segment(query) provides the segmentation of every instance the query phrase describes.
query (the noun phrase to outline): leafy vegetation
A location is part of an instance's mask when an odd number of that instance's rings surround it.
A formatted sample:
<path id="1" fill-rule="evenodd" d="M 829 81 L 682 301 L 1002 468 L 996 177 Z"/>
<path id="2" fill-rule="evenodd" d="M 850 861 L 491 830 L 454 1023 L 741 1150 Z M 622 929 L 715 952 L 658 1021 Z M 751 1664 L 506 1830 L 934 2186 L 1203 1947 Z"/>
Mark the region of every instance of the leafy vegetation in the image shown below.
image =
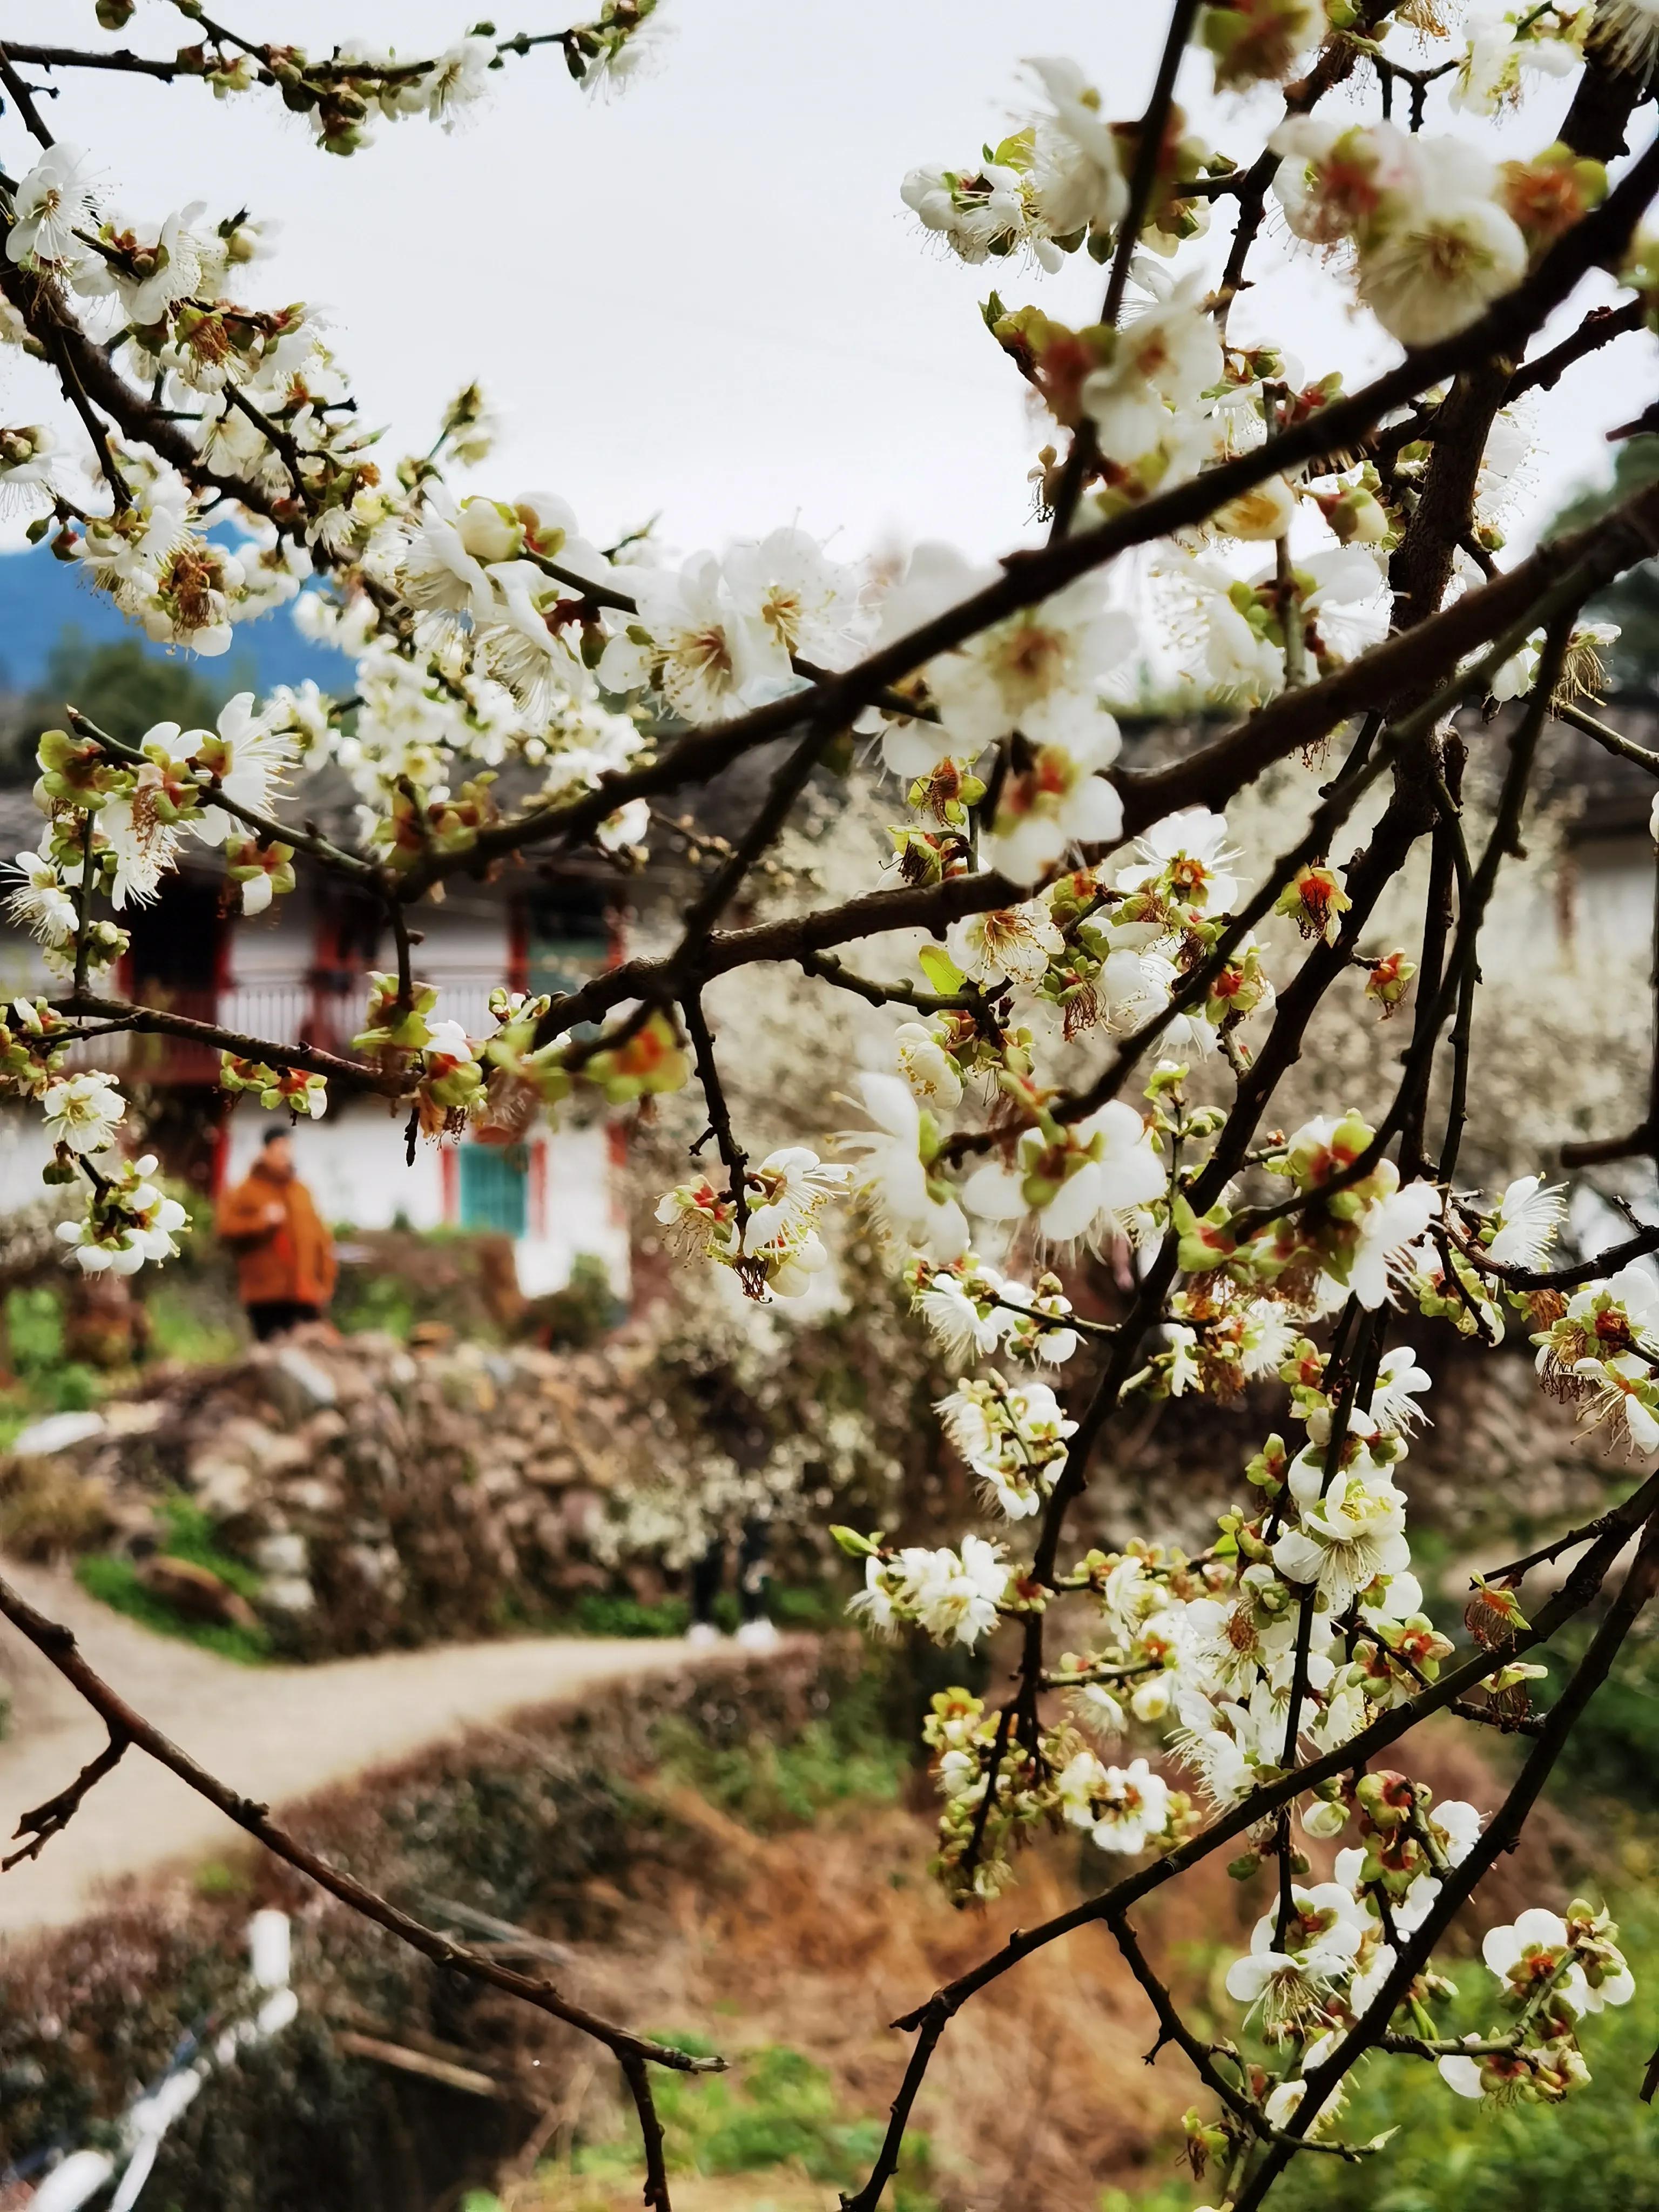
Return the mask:
<path id="1" fill-rule="evenodd" d="M 1330 2160 L 1304 2160 L 1285 2184 L 1285 2212 L 1445 2212 L 1464 2205 L 1485 2212 L 1659 2212 L 1659 2112 L 1640 2102 L 1638 2094 L 1655 2040 L 1655 1993 L 1659 1985 L 1659 1912 L 1646 1899 L 1627 1899 L 1614 1907 L 1638 1991 L 1632 2003 L 1591 2021 L 1583 2037 L 1593 2078 L 1589 2086 L 1557 2109 L 1523 2105 L 1492 2111 L 1458 2098 L 1422 2063 L 1373 2061 L 1352 2100 L 1349 2133 L 1358 2141 L 1391 2127 L 1399 2130 L 1379 2160 L 1352 2166 Z M 1464 1994 L 1457 2010 L 1457 2033 L 1488 2027 L 1491 1978 L 1473 1966 L 1458 1976 Z"/>
<path id="2" fill-rule="evenodd" d="M 1378 2156 L 1352 2164 L 1315 2154 L 1295 2161 L 1273 2199 L 1286 2212 L 1659 2212 L 1659 2112 L 1638 2096 L 1656 2038 L 1656 1990 L 1659 1989 L 1659 1908 L 1644 1897 L 1626 1897 L 1612 1904 L 1638 1992 L 1626 2008 L 1605 2011 L 1588 2024 L 1583 2042 L 1593 2076 L 1589 2086 L 1556 2108 L 1522 2104 L 1495 2108 L 1458 2097 L 1423 2061 L 1374 2058 L 1357 2074 L 1340 2127 L 1345 2140 L 1361 2142 L 1391 2133 Z M 1491 1977 L 1473 1960 L 1457 1972 L 1461 1995 L 1445 2025 L 1448 2034 L 1475 2033 L 1493 2026 Z M 1109 2188 L 1101 2197 L 1101 2212 L 1190 2212 L 1194 2189 L 1184 2177 L 1139 2195 Z"/>
<path id="3" fill-rule="evenodd" d="M 1586 1799 L 1602 1800 L 1611 1819 L 1622 1808 L 1650 1825 L 1659 1810 L 1659 1644 L 1651 1635 L 1633 1637 L 1622 1650 L 1609 1680 L 1596 1694 L 1568 1740 L 1553 1779 L 1553 1794 L 1583 1814 Z M 1576 1623 L 1542 1656 L 1550 1670 L 1551 1680 L 1540 1686 L 1540 1705 L 1558 1692 L 1589 1641 L 1589 1628 Z"/>
<path id="4" fill-rule="evenodd" d="M 49 1283 L 15 1287 L 4 1295 L 3 1340 L 9 1346 L 12 1385 L 0 1393 L 0 1449 L 31 1423 L 53 1413 L 93 1409 L 112 1391 L 131 1386 L 132 1368 L 101 1369 L 83 1359 L 66 1358 L 66 1306 L 64 1289 Z M 235 1325 L 223 1317 L 223 1308 L 211 1281 L 198 1281 L 182 1270 L 154 1286 L 144 1304 L 149 1328 L 148 1358 L 194 1364 L 214 1364 L 234 1358 L 244 1341 Z"/>
<path id="5" fill-rule="evenodd" d="M 1589 611 L 1597 617 L 1620 625 L 1621 635 L 1606 657 L 1612 692 L 1629 696 L 1650 695 L 1659 675 L 1659 565 L 1649 561 L 1628 571 L 1593 601 Z M 1557 517 L 1552 529 L 1575 529 L 1590 524 L 1618 501 L 1659 478 L 1659 437 L 1644 434 L 1620 442 L 1610 484 L 1583 493 Z"/>

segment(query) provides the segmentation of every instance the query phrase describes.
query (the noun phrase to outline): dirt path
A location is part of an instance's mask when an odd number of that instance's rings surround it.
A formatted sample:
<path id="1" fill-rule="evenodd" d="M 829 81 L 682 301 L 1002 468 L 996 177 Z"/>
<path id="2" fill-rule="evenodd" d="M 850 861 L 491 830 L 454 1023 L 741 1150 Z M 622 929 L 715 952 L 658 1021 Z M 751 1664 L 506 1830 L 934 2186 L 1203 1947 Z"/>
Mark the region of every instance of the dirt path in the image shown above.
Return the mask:
<path id="1" fill-rule="evenodd" d="M 243 1668 L 180 1641 L 153 1635 L 85 1595 L 70 1577 L 7 1560 L 4 1574 L 34 1605 L 72 1628 L 88 1658 L 150 1721 L 228 1784 L 275 1806 L 531 1705 L 551 1703 L 619 1677 L 684 1665 L 683 1642 L 524 1638 L 343 1660 L 307 1667 Z M 131 1754 L 41 1856 L 0 1877 L 0 1940 L 75 1920 L 111 1881 L 221 1850 L 241 1832 L 155 1762 Z M 21 1813 L 53 1796 L 104 1744 L 102 1725 L 56 1672 L 10 1626 L 0 1622 L 0 1672 L 12 1688 L 12 1725 L 0 1746 L 0 1837 L 9 1836 Z"/>

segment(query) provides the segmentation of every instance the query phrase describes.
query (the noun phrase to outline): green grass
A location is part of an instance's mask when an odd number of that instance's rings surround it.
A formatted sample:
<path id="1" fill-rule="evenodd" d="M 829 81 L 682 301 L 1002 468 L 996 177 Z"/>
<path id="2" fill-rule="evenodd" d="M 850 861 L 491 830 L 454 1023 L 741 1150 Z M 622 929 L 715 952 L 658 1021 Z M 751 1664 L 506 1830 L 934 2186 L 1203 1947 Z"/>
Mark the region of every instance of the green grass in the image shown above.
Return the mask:
<path id="1" fill-rule="evenodd" d="M 103 1370 L 83 1361 L 66 1359 L 64 1292 L 49 1284 L 13 1289 L 4 1297 L 3 1319 L 15 1385 L 0 1395 L 0 1449 L 7 1449 L 25 1427 L 51 1413 L 95 1408 L 112 1391 L 129 1387 L 139 1369 Z M 150 1356 L 190 1364 L 217 1364 L 235 1358 L 245 1342 L 236 1326 L 216 1313 L 211 1285 L 183 1280 L 154 1286 L 145 1301 L 151 1328 Z"/>
<path id="2" fill-rule="evenodd" d="M 676 1638 L 684 1633 L 690 1620 L 690 1607 L 684 1598 L 669 1598 L 650 1604 L 625 1595 L 592 1591 L 580 1594 L 563 1618 L 562 1625 L 584 1636 Z"/>
<path id="3" fill-rule="evenodd" d="M 189 1497 L 176 1492 L 164 1496 L 156 1508 L 159 1548 L 167 1554 L 207 1569 L 244 1598 L 252 1601 L 259 1594 L 263 1580 L 257 1571 L 217 1546 L 215 1540 L 215 1525 L 210 1516 Z"/>
<path id="4" fill-rule="evenodd" d="M 253 1666 L 270 1658 L 272 1646 L 267 1632 L 187 1620 L 142 1585 L 132 1561 L 95 1553 L 83 1557 L 76 1564 L 76 1579 L 90 1595 L 155 1632 L 190 1642 L 225 1658 Z"/>
<path id="5" fill-rule="evenodd" d="M 0 1400 L 0 1449 L 7 1448 L 25 1427 L 51 1413 L 89 1410 L 102 1397 L 107 1387 L 104 1376 L 86 1363 L 64 1359 L 64 1303 L 61 1292 L 48 1285 L 13 1289 L 4 1296 L 3 1326 L 16 1385 Z"/>
<path id="6" fill-rule="evenodd" d="M 152 1357 L 191 1364 L 220 1364 L 239 1358 L 246 1349 L 246 1337 L 234 1318 L 222 1317 L 228 1310 L 219 1297 L 203 1295 L 208 1286 L 167 1282 L 163 1279 L 147 1292 L 146 1302 L 150 1319 Z"/>
<path id="7" fill-rule="evenodd" d="M 886 1686 L 874 1669 L 867 1668 L 838 1689 L 824 1717 L 810 1720 L 786 1742 L 751 1735 L 727 1743 L 713 1743 L 690 1723 L 671 1715 L 653 1730 L 653 1746 L 665 1779 L 693 1789 L 720 1810 L 761 1833 L 806 1826 L 822 1814 L 848 1803 L 885 1805 L 896 1802 L 913 1759 L 911 1746 L 891 1733 L 885 1705 Z"/>
<path id="8" fill-rule="evenodd" d="M 190 1620 L 145 1587 L 132 1560 L 105 1553 L 89 1553 L 76 1563 L 76 1579 L 88 1594 L 154 1632 L 188 1641 L 223 1657 L 245 1664 L 260 1664 L 271 1656 L 271 1638 L 264 1626 L 253 1629 Z M 209 1570 L 241 1596 L 252 1600 L 259 1593 L 260 1577 L 253 1570 L 215 1547 L 210 1519 L 189 1499 L 177 1494 L 163 1498 L 157 1509 L 161 1551 Z"/>
<path id="9" fill-rule="evenodd" d="M 817 2183 L 851 2191 L 866 2179 L 885 2132 L 884 2119 L 842 2112 L 829 2075 L 799 2051 L 774 2045 L 737 2057 L 727 2074 L 696 2075 L 663 2073 L 653 2082 L 670 2170 L 718 2177 L 793 2167 Z M 933 2212 L 929 2146 L 925 2135 L 908 2135 L 889 2200 L 897 2212 Z M 640 2168 L 637 2149 L 630 2141 L 578 2144 L 572 2161 L 577 2174 L 630 2183 Z M 666 2035 L 660 2039 L 705 2056 L 709 2046 L 691 2037 Z"/>
<path id="10" fill-rule="evenodd" d="M 407 1285 L 395 1275 L 374 1273 L 366 1269 L 343 1269 L 331 1309 L 331 1317 L 342 1334 L 381 1332 L 406 1341 L 417 1317 L 415 1297 Z"/>
<path id="11" fill-rule="evenodd" d="M 689 1601 L 682 1596 L 647 1602 L 624 1594 L 594 1591 L 581 1593 L 569 1607 L 550 1622 L 523 1622 L 525 1626 L 550 1626 L 593 1637 L 678 1637 L 684 1634 L 691 1619 Z M 844 1601 L 838 1593 L 822 1585 L 773 1585 L 768 1592 L 767 1610 L 775 1622 L 782 1630 L 824 1631 L 845 1626 Z M 735 1594 L 723 1590 L 714 1602 L 715 1624 L 729 1635 L 738 1627 L 740 1615 Z"/>

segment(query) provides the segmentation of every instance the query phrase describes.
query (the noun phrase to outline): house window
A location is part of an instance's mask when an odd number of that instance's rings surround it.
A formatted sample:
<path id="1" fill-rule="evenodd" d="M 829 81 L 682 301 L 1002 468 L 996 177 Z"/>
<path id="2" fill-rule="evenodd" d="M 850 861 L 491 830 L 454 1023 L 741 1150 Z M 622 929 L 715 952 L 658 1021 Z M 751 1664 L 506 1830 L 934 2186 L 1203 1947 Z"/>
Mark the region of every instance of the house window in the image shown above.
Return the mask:
<path id="1" fill-rule="evenodd" d="M 573 884 L 552 888 L 530 902 L 525 916 L 526 987 L 533 994 L 562 995 L 574 991 L 606 963 L 610 949 L 608 920 L 601 890 L 597 886 Z"/>
<path id="2" fill-rule="evenodd" d="M 517 1240 L 526 1235 L 528 1224 L 528 1160 L 524 1146 L 500 1146 L 472 1143 L 459 1149 L 459 1224 L 463 1229 L 501 1232 Z"/>

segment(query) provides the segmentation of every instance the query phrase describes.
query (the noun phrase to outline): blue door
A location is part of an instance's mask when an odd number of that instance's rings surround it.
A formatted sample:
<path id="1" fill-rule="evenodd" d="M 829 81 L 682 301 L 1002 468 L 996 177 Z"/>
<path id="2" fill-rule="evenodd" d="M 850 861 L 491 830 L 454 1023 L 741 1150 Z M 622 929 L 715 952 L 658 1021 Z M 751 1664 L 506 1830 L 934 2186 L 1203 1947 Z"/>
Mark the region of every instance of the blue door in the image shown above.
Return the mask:
<path id="1" fill-rule="evenodd" d="M 524 1146 L 499 1146 L 468 1142 L 459 1149 L 459 1224 L 463 1229 L 502 1232 L 515 1239 L 524 1237 L 527 1228 L 528 1163 Z"/>

